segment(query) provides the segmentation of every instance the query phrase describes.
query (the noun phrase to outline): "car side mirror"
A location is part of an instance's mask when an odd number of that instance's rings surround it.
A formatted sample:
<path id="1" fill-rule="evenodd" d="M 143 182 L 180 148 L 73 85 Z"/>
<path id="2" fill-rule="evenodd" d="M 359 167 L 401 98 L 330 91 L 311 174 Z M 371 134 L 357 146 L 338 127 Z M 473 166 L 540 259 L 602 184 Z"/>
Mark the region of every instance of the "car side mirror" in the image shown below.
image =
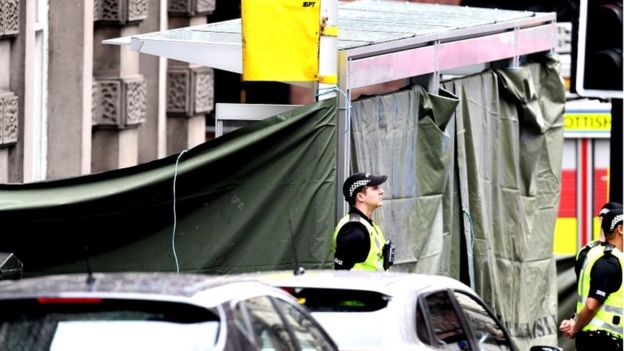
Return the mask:
<path id="1" fill-rule="evenodd" d="M 559 347 L 553 346 L 532 346 L 530 349 L 530 351 L 563 351 L 563 349 Z"/>

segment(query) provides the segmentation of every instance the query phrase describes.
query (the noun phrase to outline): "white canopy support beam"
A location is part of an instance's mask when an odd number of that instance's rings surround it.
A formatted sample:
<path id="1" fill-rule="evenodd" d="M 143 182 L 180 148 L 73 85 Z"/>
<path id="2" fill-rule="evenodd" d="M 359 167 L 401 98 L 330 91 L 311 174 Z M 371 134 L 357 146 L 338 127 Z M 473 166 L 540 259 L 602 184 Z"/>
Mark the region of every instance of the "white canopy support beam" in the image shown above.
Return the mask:
<path id="1" fill-rule="evenodd" d="M 210 67 L 236 73 L 242 73 L 242 62 L 241 47 L 240 43 L 217 43 L 195 42 L 168 40 L 140 36 L 128 37 L 104 40 L 103 44 L 124 45 L 130 45 L 131 49 L 138 52 L 177 60 Z"/>
<path id="2" fill-rule="evenodd" d="M 453 41 L 438 44 L 436 53 L 436 40 L 432 44 L 391 53 L 372 56 L 353 60 L 349 80 L 349 84 L 352 89 L 399 79 L 422 75 L 440 71 L 517 57 L 531 53 L 548 51 L 553 47 L 551 36 L 556 29 L 552 24 L 528 28 L 511 31 Z"/>

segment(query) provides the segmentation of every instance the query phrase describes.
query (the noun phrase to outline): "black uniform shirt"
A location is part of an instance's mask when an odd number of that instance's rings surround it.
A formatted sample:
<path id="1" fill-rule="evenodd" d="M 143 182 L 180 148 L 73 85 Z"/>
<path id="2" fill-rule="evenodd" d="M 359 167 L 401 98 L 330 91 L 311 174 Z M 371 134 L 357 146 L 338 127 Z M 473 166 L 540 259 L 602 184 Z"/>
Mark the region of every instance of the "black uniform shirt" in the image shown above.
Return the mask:
<path id="1" fill-rule="evenodd" d="M 600 245 L 604 245 L 607 243 L 600 241 L 593 241 L 584 246 L 579 252 L 577 256 L 577 259 L 575 263 L 575 270 L 577 281 L 578 282 L 581 270 L 588 252 L 594 247 Z"/>
<path id="2" fill-rule="evenodd" d="M 590 284 L 589 297 L 592 297 L 604 302 L 610 293 L 617 291 L 622 283 L 622 269 L 618 259 L 614 256 L 610 254 L 605 254 L 595 262 L 590 273 Z"/>
<path id="3" fill-rule="evenodd" d="M 335 269 L 340 270 L 349 270 L 357 263 L 365 262 L 370 250 L 370 236 L 367 229 L 362 223 L 356 222 L 348 222 L 342 227 L 337 235 L 336 242 L 336 247 L 334 265 Z M 357 214 L 372 224 L 372 220 L 357 209 L 352 207 L 349 214 Z"/>

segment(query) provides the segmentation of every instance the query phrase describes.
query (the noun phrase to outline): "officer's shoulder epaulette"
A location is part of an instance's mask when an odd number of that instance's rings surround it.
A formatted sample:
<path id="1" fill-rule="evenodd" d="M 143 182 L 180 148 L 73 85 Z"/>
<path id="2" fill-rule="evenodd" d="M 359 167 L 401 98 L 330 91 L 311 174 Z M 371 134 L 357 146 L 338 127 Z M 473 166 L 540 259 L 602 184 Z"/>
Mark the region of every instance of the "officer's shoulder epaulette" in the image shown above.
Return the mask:
<path id="1" fill-rule="evenodd" d="M 597 240 L 589 243 L 582 247 L 577 254 L 576 258 L 579 259 L 584 259 L 584 256 L 592 249 L 604 243 L 598 240 Z"/>
<path id="2" fill-rule="evenodd" d="M 611 255 L 615 247 L 613 245 L 609 244 L 605 245 L 605 246 L 603 254 L 606 255 Z"/>
<path id="3" fill-rule="evenodd" d="M 602 244 L 604 244 L 604 242 L 598 240 L 590 242 L 586 246 L 590 249 L 596 247 Z"/>
<path id="4" fill-rule="evenodd" d="M 360 220 L 361 216 L 359 214 L 355 213 L 350 213 L 349 216 L 349 222 L 360 222 Z"/>

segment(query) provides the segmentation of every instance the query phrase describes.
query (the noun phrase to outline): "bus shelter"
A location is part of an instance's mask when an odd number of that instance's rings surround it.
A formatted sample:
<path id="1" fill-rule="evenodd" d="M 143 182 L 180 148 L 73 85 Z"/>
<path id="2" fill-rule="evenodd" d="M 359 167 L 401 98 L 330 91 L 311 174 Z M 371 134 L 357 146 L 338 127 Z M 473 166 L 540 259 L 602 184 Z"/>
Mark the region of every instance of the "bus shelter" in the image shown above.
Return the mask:
<path id="1" fill-rule="evenodd" d="M 393 1 L 364 1 L 340 2 L 338 6 L 338 87 L 341 92 L 337 97 L 339 106 L 348 106 L 354 91 L 363 90 L 367 87 L 415 77 L 431 92 L 438 92 L 441 75 L 446 73 L 463 74 L 481 70 L 493 63 L 504 60 L 508 66 L 517 67 L 523 55 L 552 52 L 556 44 L 556 18 L 554 13 L 541 13 L 526 11 L 515 11 Z M 106 40 L 106 44 L 129 45 L 134 51 L 211 67 L 237 73 L 243 73 L 241 18 L 227 21 Z M 351 142 L 349 133 L 338 132 L 337 184 L 341 184 L 349 173 Z M 338 115 L 338 131 L 349 129 L 351 109 L 341 108 Z M 337 219 L 344 213 L 345 209 L 337 206 Z M 336 195 L 337 203 L 342 203 L 342 195 L 339 190 Z M 312 85 L 302 82 L 288 82 L 299 85 Z"/>

